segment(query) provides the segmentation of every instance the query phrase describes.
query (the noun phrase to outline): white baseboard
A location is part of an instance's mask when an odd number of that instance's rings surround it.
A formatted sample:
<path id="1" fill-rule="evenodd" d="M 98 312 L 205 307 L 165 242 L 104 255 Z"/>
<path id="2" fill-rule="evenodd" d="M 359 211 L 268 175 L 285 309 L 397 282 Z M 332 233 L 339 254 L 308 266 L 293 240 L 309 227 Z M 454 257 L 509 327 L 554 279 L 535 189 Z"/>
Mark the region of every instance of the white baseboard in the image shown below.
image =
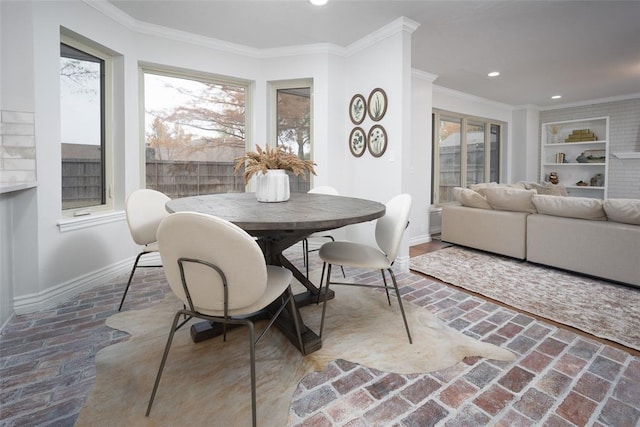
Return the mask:
<path id="1" fill-rule="evenodd" d="M 415 246 L 420 244 L 427 243 L 431 242 L 432 240 L 431 234 L 425 234 L 423 235 L 415 236 L 410 239 L 409 242 L 409 246 Z"/>
<path id="2" fill-rule="evenodd" d="M 38 311 L 53 307 L 62 302 L 79 293 L 90 289 L 94 287 L 106 284 L 114 280 L 118 277 L 130 273 L 135 258 L 130 258 L 99 269 L 37 293 L 15 297 L 13 303 L 14 314 L 24 314 Z M 150 264 L 151 265 L 160 263 L 160 258 L 158 254 L 151 254 L 142 257 L 140 265 Z M 125 281 L 129 278 L 125 276 Z"/>

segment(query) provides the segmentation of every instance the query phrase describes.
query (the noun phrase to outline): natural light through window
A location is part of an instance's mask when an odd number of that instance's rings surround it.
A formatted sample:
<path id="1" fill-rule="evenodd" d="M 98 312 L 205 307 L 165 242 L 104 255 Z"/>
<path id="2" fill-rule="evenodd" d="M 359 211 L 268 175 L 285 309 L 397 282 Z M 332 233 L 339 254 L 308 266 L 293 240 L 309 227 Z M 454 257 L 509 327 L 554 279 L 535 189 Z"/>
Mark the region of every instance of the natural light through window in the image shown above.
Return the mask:
<path id="1" fill-rule="evenodd" d="M 246 129 L 245 106 L 247 89 L 245 85 L 166 74 L 144 70 L 144 99 L 146 187 L 160 191 L 173 198 L 205 194 L 233 192 L 243 192 L 245 187 L 241 174 L 233 175 L 234 160 L 245 152 Z"/>

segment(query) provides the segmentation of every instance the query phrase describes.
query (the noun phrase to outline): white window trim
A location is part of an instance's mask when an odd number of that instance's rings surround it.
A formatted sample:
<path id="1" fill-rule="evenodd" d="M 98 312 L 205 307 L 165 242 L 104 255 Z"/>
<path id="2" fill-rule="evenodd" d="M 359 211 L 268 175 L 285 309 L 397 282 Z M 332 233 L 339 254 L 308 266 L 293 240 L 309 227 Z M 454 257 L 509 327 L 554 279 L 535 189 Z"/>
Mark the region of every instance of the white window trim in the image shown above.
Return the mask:
<path id="1" fill-rule="evenodd" d="M 125 221 L 126 217 L 125 211 L 112 211 L 114 212 L 99 213 L 59 220 L 57 224 L 61 233 L 73 231 L 116 222 Z"/>
<path id="2" fill-rule="evenodd" d="M 310 87 L 310 115 L 311 117 L 309 141 L 310 145 L 310 160 L 314 160 L 314 153 L 315 149 L 314 138 L 314 92 L 313 79 L 293 79 L 291 80 L 272 81 L 268 82 L 269 90 L 269 110 L 268 114 L 269 118 L 267 130 L 269 136 L 270 144 L 275 147 L 277 140 L 277 90 L 282 89 Z M 309 180 L 310 188 L 314 187 L 314 175 L 309 173 Z"/>
<path id="3" fill-rule="evenodd" d="M 468 115 L 433 108 L 432 113 L 434 117 L 433 124 L 433 133 L 432 137 L 433 145 L 433 174 L 432 179 L 433 205 L 437 208 L 450 202 L 440 202 L 439 186 L 440 174 L 440 157 L 438 139 L 439 141 L 439 125 L 441 117 L 447 117 L 461 120 L 461 135 L 460 141 L 461 149 L 460 169 L 461 179 L 461 186 L 466 188 L 466 173 L 462 173 L 467 170 L 466 141 L 466 129 L 468 122 L 484 124 L 485 140 L 485 149 L 484 153 L 485 169 L 485 180 L 490 179 L 490 148 L 491 136 L 490 131 L 491 125 L 496 125 L 500 126 L 500 139 L 499 148 L 500 152 L 498 169 L 500 177 L 504 176 L 503 171 L 503 151 L 505 144 L 504 136 L 507 123 L 497 120 Z M 487 145 L 489 145 L 489 149 L 487 151 Z"/>
<path id="4" fill-rule="evenodd" d="M 114 103 L 113 88 L 113 80 L 114 76 L 112 56 L 104 50 L 79 41 L 70 35 L 70 32 L 65 32 L 60 35 L 60 42 L 80 50 L 104 60 L 105 83 L 104 104 L 104 131 L 105 145 L 103 154 L 105 165 L 105 204 L 97 205 L 88 207 L 68 209 L 63 209 L 62 214 L 63 218 L 73 218 L 72 221 L 77 221 L 77 215 L 90 215 L 112 211 L 114 207 L 114 161 L 113 132 L 114 120 L 113 107 Z"/>
<path id="5" fill-rule="evenodd" d="M 252 130 L 252 96 L 254 84 L 248 80 L 175 67 L 140 62 L 138 67 L 139 75 L 139 125 L 140 133 L 139 137 L 140 157 L 139 167 L 141 172 L 140 181 L 140 188 L 146 188 L 146 166 L 145 143 L 146 139 L 145 130 L 145 106 L 144 77 L 145 73 L 218 84 L 226 84 L 244 87 L 245 91 L 245 150 L 252 146 L 253 135 Z"/>

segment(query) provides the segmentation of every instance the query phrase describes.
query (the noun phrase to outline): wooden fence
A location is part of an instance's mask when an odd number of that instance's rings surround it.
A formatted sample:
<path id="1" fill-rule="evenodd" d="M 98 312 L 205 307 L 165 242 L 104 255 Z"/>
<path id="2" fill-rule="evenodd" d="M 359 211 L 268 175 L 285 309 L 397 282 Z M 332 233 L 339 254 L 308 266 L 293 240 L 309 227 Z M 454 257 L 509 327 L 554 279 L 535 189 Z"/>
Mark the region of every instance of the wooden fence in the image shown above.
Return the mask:
<path id="1" fill-rule="evenodd" d="M 151 159 L 146 161 L 146 187 L 165 193 L 171 198 L 176 198 L 207 194 L 235 192 L 244 192 L 245 188 L 242 171 L 234 175 L 234 162 L 180 162 L 155 160 Z M 100 160 L 70 159 L 63 159 L 62 168 L 62 196 L 64 209 L 95 205 L 100 204 L 102 199 L 101 170 Z M 300 177 L 290 175 L 290 182 L 291 192 L 307 192 L 310 187 L 309 180 L 305 181 Z"/>

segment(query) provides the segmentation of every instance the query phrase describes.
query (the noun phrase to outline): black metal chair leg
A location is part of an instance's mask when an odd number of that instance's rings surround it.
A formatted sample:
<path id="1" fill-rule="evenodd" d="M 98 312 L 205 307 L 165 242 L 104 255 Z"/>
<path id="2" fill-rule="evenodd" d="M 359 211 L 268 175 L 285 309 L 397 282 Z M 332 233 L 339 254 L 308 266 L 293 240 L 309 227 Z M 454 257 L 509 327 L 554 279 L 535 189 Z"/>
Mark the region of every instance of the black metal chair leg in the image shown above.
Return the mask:
<path id="1" fill-rule="evenodd" d="M 319 337 L 322 338 L 325 316 L 326 310 L 327 298 L 324 298 L 322 313 L 321 318 L 321 322 L 319 334 Z M 330 280 L 332 265 L 328 263 L 327 275 L 325 291 L 327 295 L 329 291 Z"/>
<path id="2" fill-rule="evenodd" d="M 320 285 L 318 289 L 318 295 L 317 299 L 316 304 L 319 304 L 322 292 L 324 277 L 326 266 L 326 261 L 323 265 L 320 282 Z"/>
<path id="3" fill-rule="evenodd" d="M 133 268 L 131 272 L 124 292 L 119 306 L 118 311 L 121 311 L 124 301 L 130 286 L 133 277 L 137 267 L 140 257 L 149 252 L 142 252 L 140 253 L 139 253 L 135 260 Z"/>
<path id="4" fill-rule="evenodd" d="M 255 337 L 254 326 L 252 322 L 248 320 L 247 325 L 249 329 L 250 349 L 251 376 L 251 390 L 252 412 L 252 426 L 256 427 L 257 423 L 257 413 L 256 380 L 255 355 Z"/>
<path id="5" fill-rule="evenodd" d="M 384 286 L 388 301 L 388 304 L 391 305 L 390 298 L 387 281 L 385 276 L 384 269 L 382 269 L 381 272 L 383 280 Z"/>
<path id="6" fill-rule="evenodd" d="M 159 384 L 165 365 L 172 342 L 175 333 L 178 327 L 176 327 L 180 317 L 183 313 L 182 311 L 178 311 L 174 317 L 174 320 L 171 329 L 165 348 L 159 369 L 158 371 L 153 389 L 148 406 L 145 416 L 149 416 L 152 406 Z"/>
<path id="7" fill-rule="evenodd" d="M 395 289 L 399 305 L 408 337 L 410 344 L 412 344 L 412 340 L 410 332 L 403 305 L 400 293 L 395 276 L 392 270 L 389 268 L 388 270 L 391 276 Z"/>

